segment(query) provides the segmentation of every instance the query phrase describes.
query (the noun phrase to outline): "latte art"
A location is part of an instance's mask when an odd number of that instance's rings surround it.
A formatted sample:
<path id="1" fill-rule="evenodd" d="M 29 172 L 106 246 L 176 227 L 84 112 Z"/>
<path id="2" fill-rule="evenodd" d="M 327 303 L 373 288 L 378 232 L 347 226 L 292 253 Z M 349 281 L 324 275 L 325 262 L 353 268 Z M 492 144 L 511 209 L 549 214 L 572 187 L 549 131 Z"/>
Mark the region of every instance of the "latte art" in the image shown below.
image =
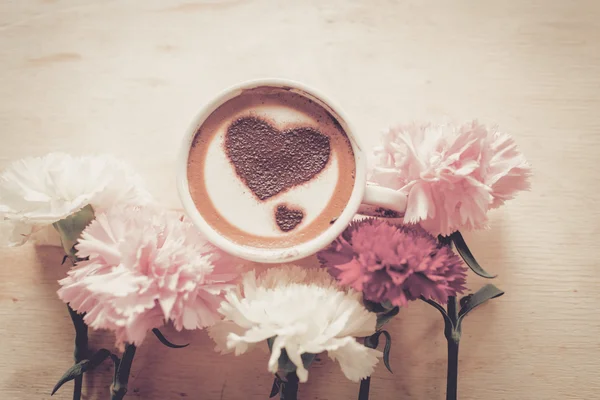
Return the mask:
<path id="1" fill-rule="evenodd" d="M 188 181 L 192 198 L 199 212 L 208 224 L 221 235 L 236 243 L 256 247 L 286 248 L 311 240 L 329 228 L 329 223 L 344 210 L 352 192 L 355 172 L 354 155 L 348 138 L 338 122 L 323 107 L 303 96 L 284 89 L 268 87 L 249 89 L 218 107 L 197 130 L 188 159 Z"/>
<path id="2" fill-rule="evenodd" d="M 285 205 L 278 205 L 275 214 L 276 223 L 282 231 L 287 232 L 295 228 L 302 220 L 304 216 L 303 211 L 290 209 Z"/>
<path id="3" fill-rule="evenodd" d="M 244 117 L 235 121 L 228 127 L 225 140 L 225 149 L 239 177 L 260 200 L 265 200 L 281 192 L 309 181 L 323 169 L 329 160 L 330 152 L 330 139 L 311 127 L 298 128 L 280 132 L 264 120 L 256 117 Z"/>

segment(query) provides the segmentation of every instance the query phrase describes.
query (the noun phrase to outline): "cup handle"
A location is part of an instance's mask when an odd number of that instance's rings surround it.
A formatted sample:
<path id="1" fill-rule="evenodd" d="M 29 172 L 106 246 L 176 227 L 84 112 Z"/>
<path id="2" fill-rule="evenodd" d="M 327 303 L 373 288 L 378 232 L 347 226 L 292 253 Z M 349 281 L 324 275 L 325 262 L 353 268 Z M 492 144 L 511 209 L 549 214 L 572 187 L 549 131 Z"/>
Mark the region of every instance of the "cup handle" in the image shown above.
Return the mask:
<path id="1" fill-rule="evenodd" d="M 367 183 L 363 199 L 360 207 L 358 213 L 364 215 L 379 217 L 398 218 L 402 217 L 406 211 L 407 203 L 407 195 L 400 191 Z"/>

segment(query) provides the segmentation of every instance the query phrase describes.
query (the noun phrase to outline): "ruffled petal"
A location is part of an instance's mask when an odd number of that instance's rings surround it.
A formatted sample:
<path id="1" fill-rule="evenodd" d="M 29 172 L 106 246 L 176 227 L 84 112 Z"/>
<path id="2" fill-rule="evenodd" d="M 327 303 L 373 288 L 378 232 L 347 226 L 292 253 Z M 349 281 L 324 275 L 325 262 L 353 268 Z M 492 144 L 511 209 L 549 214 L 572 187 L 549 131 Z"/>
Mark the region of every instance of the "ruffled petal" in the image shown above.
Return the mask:
<path id="1" fill-rule="evenodd" d="M 380 351 L 370 348 L 358 343 L 355 339 L 349 338 L 345 338 L 335 342 L 327 350 L 330 358 L 339 363 L 343 373 L 348 379 L 354 382 L 358 382 L 372 374 L 382 354 Z"/>
<path id="2" fill-rule="evenodd" d="M 279 367 L 279 361 L 284 349 L 290 361 L 296 366 L 296 372 L 301 383 L 308 379 L 308 371 L 303 364 L 302 355 L 306 353 L 317 354 L 333 347 L 332 343 L 347 339 L 355 341 L 354 337 L 358 335 L 369 335 L 375 332 L 376 315 L 368 312 L 360 302 L 360 295 L 351 291 L 347 292 L 337 287 L 334 280 L 323 269 L 308 269 L 290 265 L 284 265 L 269 269 L 259 274 L 252 270 L 243 277 L 241 286 L 238 290 L 227 293 L 219 311 L 224 317 L 224 321 L 211 328 L 210 333 L 217 344 L 218 349 L 235 349 L 236 355 L 245 352 L 249 346 L 272 338 L 271 354 L 267 367 L 270 372 L 276 373 Z"/>
<path id="3" fill-rule="evenodd" d="M 176 329 L 197 329 L 215 324 L 221 317 L 217 311 L 226 291 L 233 287 L 238 278 L 229 266 L 221 262 L 218 266 L 211 263 L 214 254 L 220 251 L 210 246 L 196 230 L 190 229 L 191 222 L 180 218 L 178 214 L 152 206 L 128 206 L 124 205 L 98 212 L 94 221 L 85 229 L 77 246 L 78 256 L 90 258 L 76 265 L 60 283 L 59 297 L 81 313 L 86 313 L 86 322 L 93 328 L 115 331 L 119 348 L 124 343 L 140 343 L 148 330 L 160 326 L 166 321 L 171 321 Z"/>
<path id="4" fill-rule="evenodd" d="M 30 157 L 11 163 L 0 175 L 0 220 L 8 220 L 20 225 L 19 232 L 23 232 L 25 225 L 31 225 L 33 229 L 55 223 L 72 215 L 88 205 L 97 210 L 107 209 L 115 204 L 146 204 L 151 202 L 151 197 L 143 187 L 139 176 L 126 164 L 110 156 L 98 156 L 76 157 L 62 153 L 51 153 L 41 157 Z M 13 245 L 21 243 L 13 238 L 5 242 Z"/>
<path id="5" fill-rule="evenodd" d="M 473 121 L 460 125 L 444 124 L 436 125 L 430 124 L 397 126 L 382 135 L 382 145 L 374 150 L 375 158 L 368 176 L 371 182 L 397 190 L 402 190 L 408 193 L 405 222 L 419 223 L 434 235 L 447 235 L 459 230 L 481 229 L 487 227 L 487 212 L 514 197 L 518 191 L 529 189 L 530 167 L 510 136 Z"/>

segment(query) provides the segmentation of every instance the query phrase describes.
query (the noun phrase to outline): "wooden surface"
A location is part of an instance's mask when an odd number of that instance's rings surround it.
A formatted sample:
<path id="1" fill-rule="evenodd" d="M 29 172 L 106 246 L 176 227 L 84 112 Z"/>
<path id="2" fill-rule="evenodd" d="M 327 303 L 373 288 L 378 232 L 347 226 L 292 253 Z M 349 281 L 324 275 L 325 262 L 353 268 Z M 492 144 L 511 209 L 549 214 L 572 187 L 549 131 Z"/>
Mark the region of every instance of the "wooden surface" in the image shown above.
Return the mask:
<path id="1" fill-rule="evenodd" d="M 151 192 L 165 204 L 176 207 L 175 162 L 183 132 L 198 108 L 224 87 L 245 79 L 276 76 L 295 79 L 316 87 L 336 100 L 352 118 L 366 144 L 376 144 L 376 134 L 391 124 L 415 119 L 478 118 L 512 133 L 534 167 L 533 189 L 492 214 L 492 230 L 467 235 L 468 242 L 483 266 L 500 275 L 495 283 L 508 293 L 474 312 L 466 321 L 460 353 L 459 391 L 461 399 L 600 399 L 600 245 L 600 182 L 597 159 L 600 153 L 600 1 L 551 0 L 405 1 L 364 0 L 244 1 L 145 0 L 141 1 L 5 0 L 0 5 L 0 167 L 17 158 L 60 150 L 75 153 L 110 152 L 129 160 L 146 179 Z M 66 274 L 59 249 L 29 245 L 0 252 L 0 399 L 48 399 L 51 387 L 71 363 L 73 332 L 65 306 L 56 298 L 57 280 Z M 266 370 L 266 355 L 260 353 L 239 357 L 217 355 L 205 333 L 166 333 L 175 342 L 191 342 L 189 349 L 176 351 L 162 347 L 150 336 L 135 358 L 130 397 L 157 400 L 198 399 L 266 399 L 273 380 Z M 443 399 L 446 351 L 440 315 L 425 304 L 413 303 L 391 325 L 394 376 L 379 367 L 372 381 L 372 399 Z M 355 399 L 359 386 L 346 380 L 336 365 L 324 358 L 311 369 L 309 384 L 302 385 L 300 399 Z M 86 399 L 108 399 L 109 363 L 85 378 Z M 93 333 L 91 340 L 96 347 L 113 343 L 109 334 Z M 53 398 L 70 400 L 71 384 Z M 484 280 L 470 278 L 470 288 L 477 289 Z"/>

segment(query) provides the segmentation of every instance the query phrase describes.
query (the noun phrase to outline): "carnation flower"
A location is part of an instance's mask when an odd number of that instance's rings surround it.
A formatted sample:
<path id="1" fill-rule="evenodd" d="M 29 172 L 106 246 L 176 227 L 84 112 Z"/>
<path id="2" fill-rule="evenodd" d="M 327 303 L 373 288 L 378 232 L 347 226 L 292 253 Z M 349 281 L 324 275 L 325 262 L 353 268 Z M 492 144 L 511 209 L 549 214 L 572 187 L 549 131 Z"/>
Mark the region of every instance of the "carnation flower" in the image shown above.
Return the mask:
<path id="1" fill-rule="evenodd" d="M 229 292 L 218 311 L 226 318 L 208 331 L 217 344 L 217 350 L 224 352 L 235 350 L 236 355 L 241 354 L 257 343 L 272 339 L 272 350 L 268 366 L 269 371 L 275 374 L 278 370 L 278 362 L 283 350 L 296 367 L 296 372 L 300 382 L 307 382 L 308 373 L 300 357 L 304 354 L 318 354 L 326 350 L 330 358 L 338 361 L 345 376 L 350 380 L 357 381 L 370 375 L 378 361 L 379 351 L 368 348 L 356 341 L 355 337 L 364 337 L 375 333 L 376 315 L 367 311 L 360 301 L 360 293 L 342 291 L 325 271 L 318 269 L 305 269 L 291 264 L 270 269 L 257 276 L 255 270 L 245 274 L 239 290 Z"/>
<path id="2" fill-rule="evenodd" d="M 389 302 L 395 306 L 404 306 L 409 301 L 423 297 L 434 300 L 442 304 L 446 303 L 448 298 L 464 291 L 466 280 L 466 269 L 459 258 L 449 247 L 439 244 L 435 238 L 417 225 L 393 225 L 382 220 L 365 219 L 354 222 L 327 248 L 318 253 L 318 257 L 323 266 L 343 285 L 347 285 L 364 294 L 365 299 L 379 303 Z"/>
<path id="3" fill-rule="evenodd" d="M 61 153 L 51 153 L 41 157 L 30 157 L 11 163 L 0 175 L 0 237 L 5 245 L 18 245 L 24 243 L 30 235 L 42 227 L 67 218 L 88 205 L 97 210 L 107 209 L 114 204 L 121 203 L 142 204 L 150 202 L 150 195 L 141 187 L 141 179 L 133 172 L 129 166 L 111 156 L 99 156 L 77 157 Z"/>
<path id="4" fill-rule="evenodd" d="M 59 297 L 79 313 L 85 313 L 84 321 L 93 329 L 107 329 L 115 332 L 118 347 L 125 343 L 140 345 L 147 331 L 163 325 L 164 321 L 172 321 L 177 330 L 202 328 L 213 324 L 221 318 L 217 311 L 225 290 L 232 288 L 237 275 L 234 259 L 225 255 L 207 242 L 181 214 L 148 206 L 142 207 L 118 206 L 97 214 L 95 219 L 84 231 L 76 247 L 78 258 L 89 258 L 77 264 L 60 283 Z"/>
<path id="5" fill-rule="evenodd" d="M 409 196 L 404 222 L 419 223 L 434 235 L 448 235 L 460 229 L 479 229 L 487 226 L 487 212 L 513 198 L 518 191 L 529 189 L 530 166 L 518 150 L 514 141 L 508 134 L 492 130 L 474 121 L 459 126 L 430 124 L 399 126 L 391 129 L 382 136 L 382 146 L 375 149 L 376 161 L 369 179 L 374 183 L 405 192 Z"/>

